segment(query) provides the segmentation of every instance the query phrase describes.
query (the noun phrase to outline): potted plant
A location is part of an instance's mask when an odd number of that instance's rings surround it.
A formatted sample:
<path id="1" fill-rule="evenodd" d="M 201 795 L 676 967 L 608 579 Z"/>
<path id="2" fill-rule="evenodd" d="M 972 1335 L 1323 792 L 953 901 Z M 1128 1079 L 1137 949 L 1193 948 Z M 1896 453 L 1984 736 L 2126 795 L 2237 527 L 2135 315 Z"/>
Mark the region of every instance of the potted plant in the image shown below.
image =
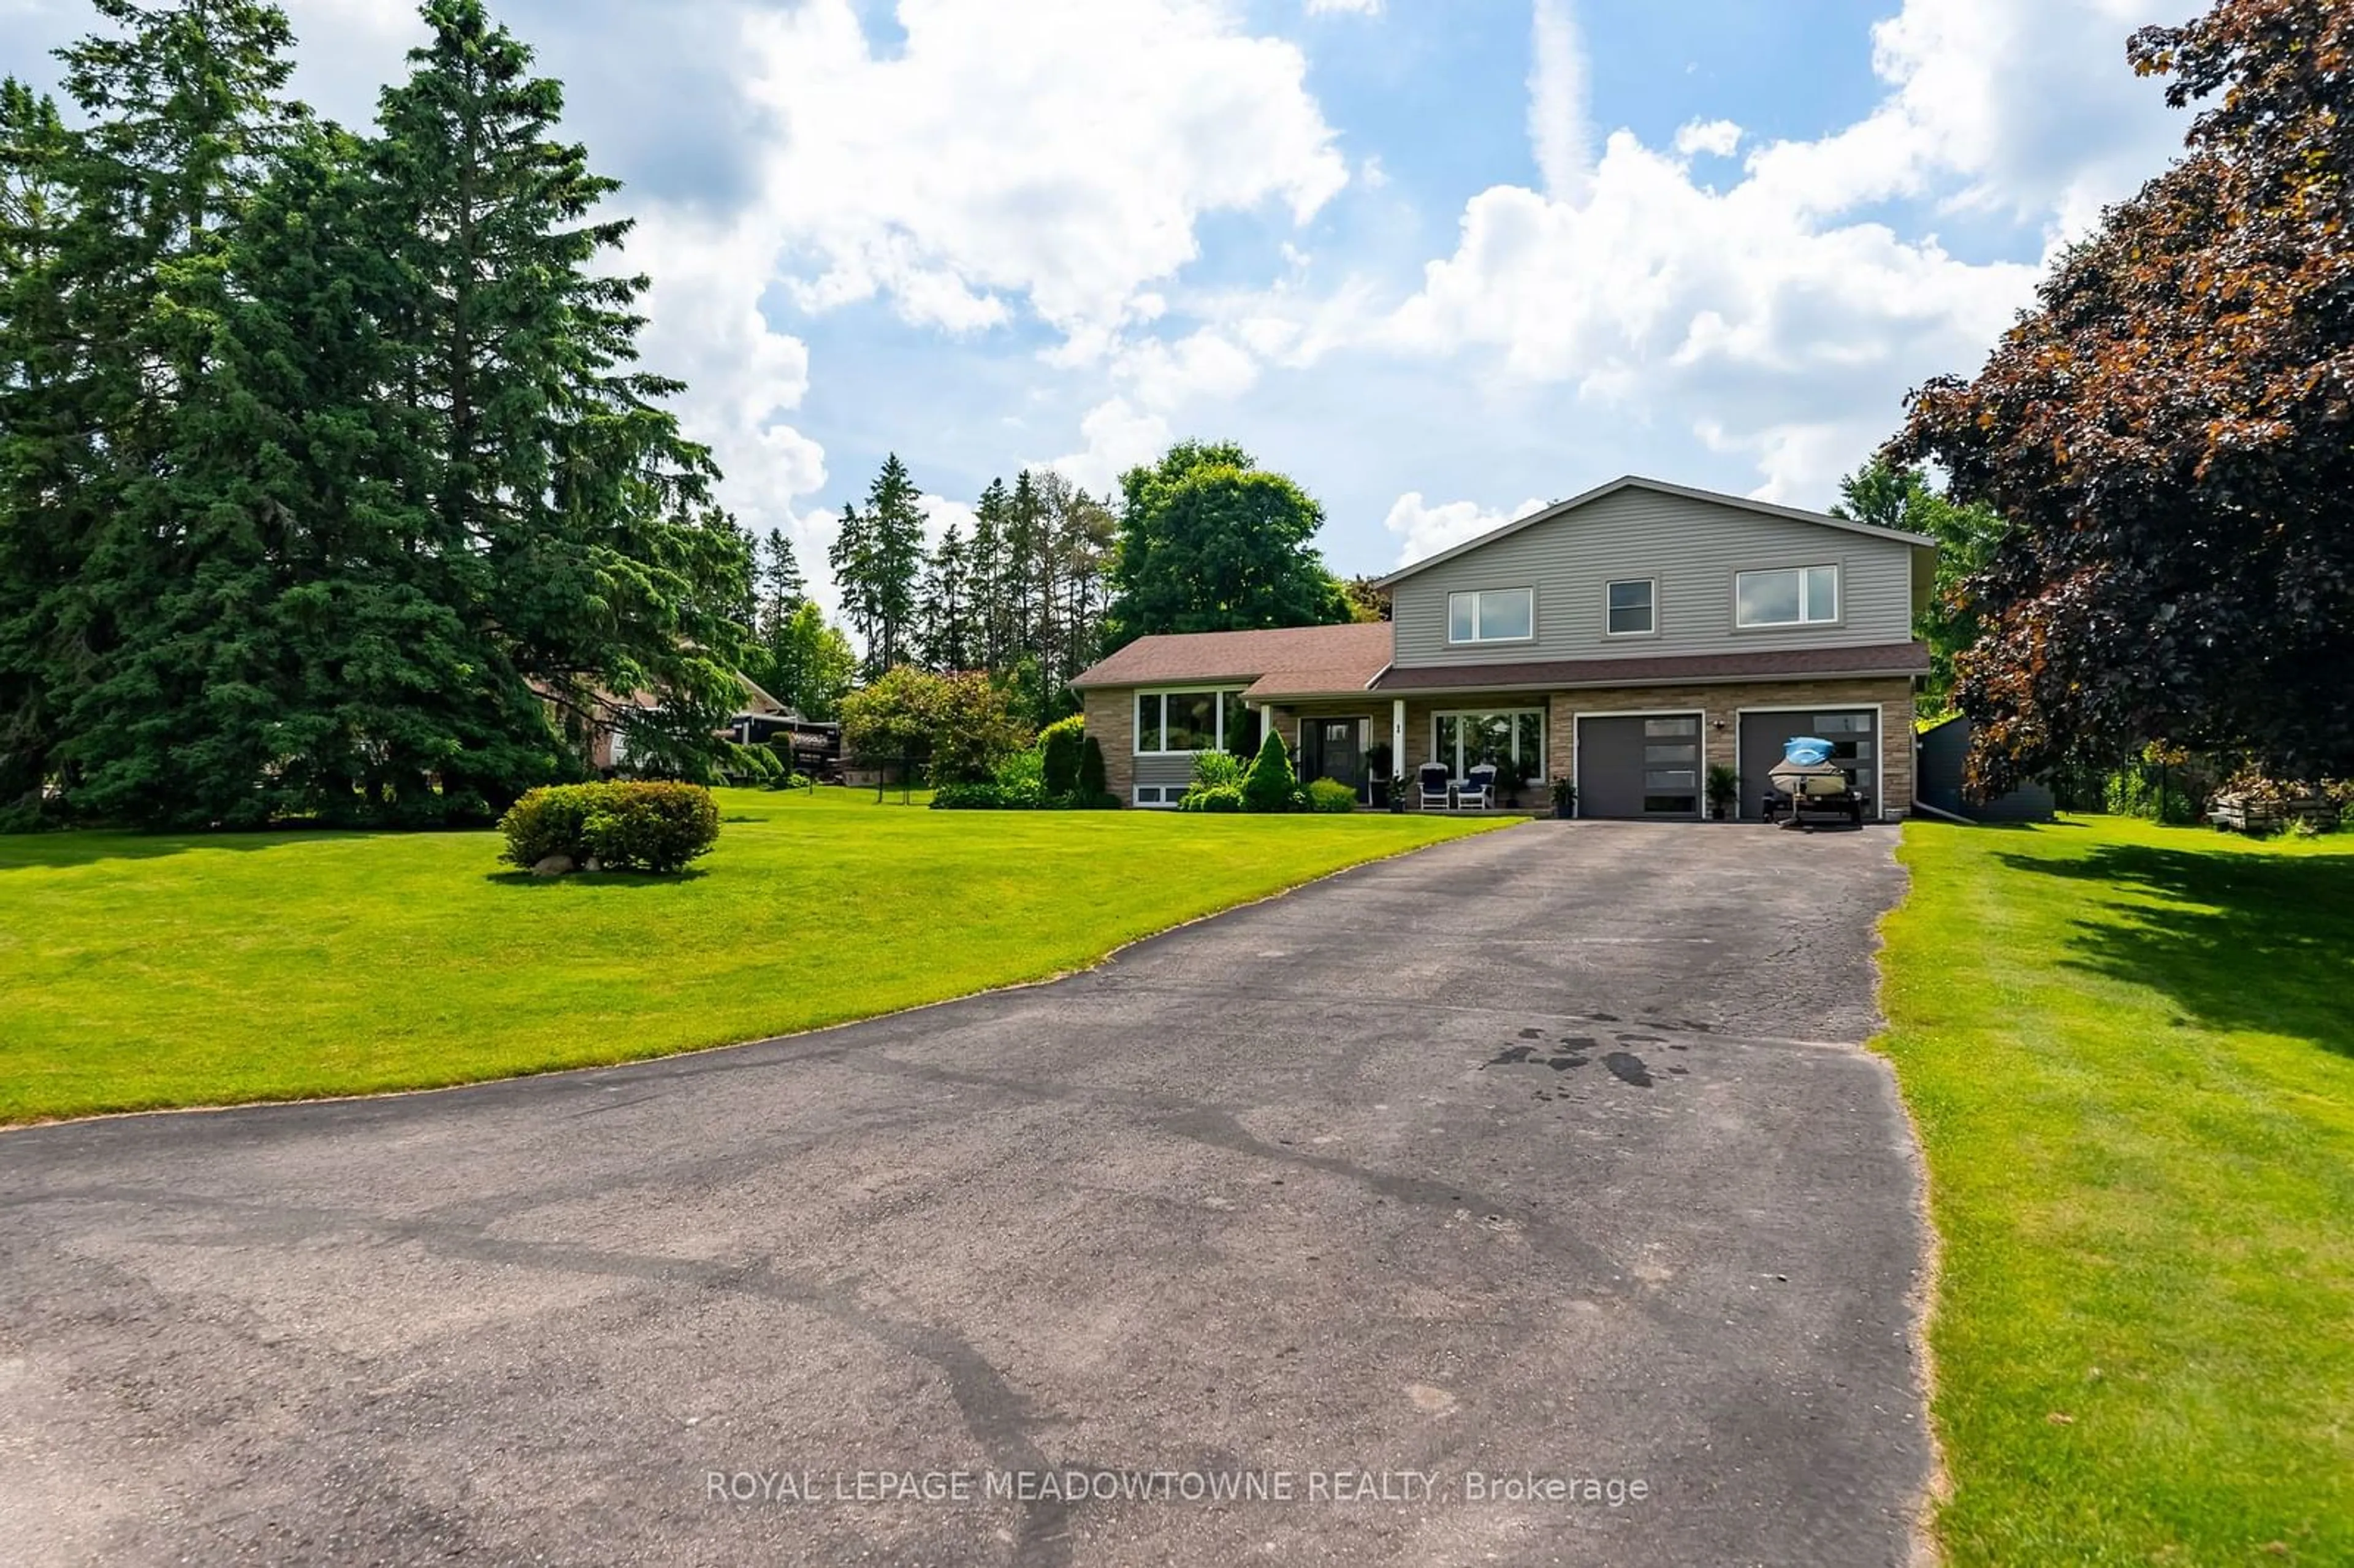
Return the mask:
<path id="1" fill-rule="evenodd" d="M 1520 793 L 1528 782 L 1528 770 L 1525 763 L 1516 758 L 1507 758 L 1499 763 L 1498 782 L 1508 806 L 1517 807 L 1520 803 Z"/>
<path id="2" fill-rule="evenodd" d="M 1387 798 L 1388 810 L 1394 814 L 1403 814 L 1406 810 L 1411 786 L 1406 777 L 1401 773 L 1389 779 Z"/>
<path id="3" fill-rule="evenodd" d="M 1555 779 L 1551 783 L 1550 791 L 1555 815 L 1559 820 L 1569 820 L 1575 815 L 1576 787 L 1573 779 L 1564 777 Z"/>
<path id="4" fill-rule="evenodd" d="M 1740 780 L 1736 769 L 1729 765 L 1720 763 L 1709 766 L 1706 776 L 1705 791 L 1712 820 L 1721 821 L 1728 819 L 1739 795 Z"/>
<path id="5" fill-rule="evenodd" d="M 1366 758 L 1371 805 L 1378 810 L 1389 804 L 1392 798 L 1392 748 L 1388 742 L 1377 742 L 1366 748 Z"/>

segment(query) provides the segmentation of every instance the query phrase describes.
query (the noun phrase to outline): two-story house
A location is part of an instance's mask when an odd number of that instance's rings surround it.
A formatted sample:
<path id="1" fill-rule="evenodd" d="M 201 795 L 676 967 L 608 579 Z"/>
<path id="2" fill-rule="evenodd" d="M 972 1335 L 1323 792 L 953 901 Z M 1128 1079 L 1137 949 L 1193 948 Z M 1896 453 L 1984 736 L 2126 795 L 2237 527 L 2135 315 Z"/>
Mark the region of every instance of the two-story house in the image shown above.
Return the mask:
<path id="1" fill-rule="evenodd" d="M 1723 763 L 1741 774 L 1738 815 L 1755 818 L 1771 788 L 1766 775 L 1791 736 L 1829 738 L 1878 817 L 1902 817 L 1913 800 L 1914 691 L 1930 661 L 1911 630 L 1934 582 L 1935 544 L 1927 538 L 1808 512 L 1630 476 L 1550 507 L 1392 574 L 1393 621 L 1384 624 L 1148 637 L 1124 647 L 1076 680 L 1113 790 L 1136 806 L 1172 806 L 1185 791 L 1197 750 L 1254 751 L 1268 723 L 1284 734 L 1303 776 L 1337 778 L 1365 791 L 1380 770 L 1409 776 L 1434 758 L 1458 779 L 1485 761 L 1519 774 L 1536 800 L 1551 779 L 1575 779 L 1580 816 L 1697 820 L 1703 815 L 1707 768 Z"/>

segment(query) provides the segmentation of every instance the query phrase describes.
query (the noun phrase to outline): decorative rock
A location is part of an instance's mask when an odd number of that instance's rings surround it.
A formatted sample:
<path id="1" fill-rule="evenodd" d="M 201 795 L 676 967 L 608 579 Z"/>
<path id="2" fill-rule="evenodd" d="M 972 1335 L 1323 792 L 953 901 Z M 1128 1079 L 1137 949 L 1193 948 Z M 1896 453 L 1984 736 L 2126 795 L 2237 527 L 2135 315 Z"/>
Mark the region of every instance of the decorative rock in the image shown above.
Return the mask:
<path id="1" fill-rule="evenodd" d="M 586 861 L 580 869 L 585 872 L 593 874 L 601 872 L 603 868 L 598 857 L 591 855 Z"/>
<path id="2" fill-rule="evenodd" d="M 571 857 L 561 854 L 555 854 L 545 858 L 534 864 L 530 871 L 533 875 L 542 877 L 559 877 L 573 873 L 577 868 Z"/>

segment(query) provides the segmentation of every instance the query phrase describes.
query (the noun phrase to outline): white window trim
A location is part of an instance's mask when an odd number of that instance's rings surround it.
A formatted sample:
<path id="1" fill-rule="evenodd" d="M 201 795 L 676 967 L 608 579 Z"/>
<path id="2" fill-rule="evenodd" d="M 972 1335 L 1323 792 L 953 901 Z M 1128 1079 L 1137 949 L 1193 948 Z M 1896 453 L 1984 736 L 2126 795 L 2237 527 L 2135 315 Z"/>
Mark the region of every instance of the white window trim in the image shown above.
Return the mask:
<path id="1" fill-rule="evenodd" d="M 1488 646 L 1532 643 L 1537 640 L 1536 601 L 1533 587 L 1477 588 L 1450 591 L 1447 597 L 1447 642 L 1451 647 Z M 1529 605 L 1529 633 L 1523 636 L 1507 637 L 1486 637 L 1480 635 L 1480 614 L 1479 601 L 1481 595 L 1516 593 L 1526 596 Z M 1474 599 L 1472 623 L 1473 634 L 1469 639 L 1458 639 L 1454 634 L 1454 605 L 1456 600 L 1467 596 Z"/>
<path id="2" fill-rule="evenodd" d="M 1602 623 L 1605 637 L 1611 640 L 1636 640 L 1659 637 L 1661 621 L 1659 586 L 1657 577 L 1613 579 L 1605 582 L 1602 604 L 1603 613 Z M 1611 627 L 1612 607 L 1610 601 L 1610 591 L 1613 588 L 1636 583 L 1645 584 L 1649 589 L 1649 608 L 1650 619 L 1649 629 L 1639 631 L 1616 631 Z"/>
<path id="3" fill-rule="evenodd" d="M 1219 686 L 1187 685 L 1136 688 L 1131 694 L 1132 755 L 1139 757 L 1191 757 L 1199 755 L 1201 748 L 1170 749 L 1143 747 L 1143 727 L 1140 723 L 1140 703 L 1145 696 L 1200 695 L 1204 694 L 1242 696 L 1246 687 L 1230 684 Z M 1225 748 L 1225 702 L 1217 703 L 1214 726 L 1214 745 L 1206 749 L 1218 750 Z M 1166 742 L 1165 702 L 1163 717 L 1157 741 Z"/>
<path id="4" fill-rule="evenodd" d="M 1434 711 L 1430 716 L 1428 758 L 1448 767 L 1450 779 L 1460 780 L 1466 774 L 1457 768 L 1461 758 L 1448 758 L 1439 757 L 1440 723 L 1443 719 L 1470 717 L 1537 715 L 1540 719 L 1538 758 L 1528 777 L 1531 785 L 1543 785 L 1548 783 L 1547 757 L 1552 742 L 1550 715 L 1547 707 L 1482 707 Z M 1461 749 L 1459 727 L 1458 751 Z M 1519 736 L 1515 724 L 1515 745 Z"/>
<path id="5" fill-rule="evenodd" d="M 1733 596 L 1734 624 L 1736 630 L 1787 630 L 1842 626 L 1844 620 L 1845 598 L 1843 563 L 1829 561 L 1794 566 L 1754 568 L 1735 571 Z M 1741 615 L 1741 581 L 1749 577 L 1795 572 L 1799 577 L 1800 619 L 1793 621 L 1744 621 Z M 1805 618 L 1808 606 L 1808 573 L 1826 569 L 1833 572 L 1835 613 L 1828 619 L 1812 620 Z"/>

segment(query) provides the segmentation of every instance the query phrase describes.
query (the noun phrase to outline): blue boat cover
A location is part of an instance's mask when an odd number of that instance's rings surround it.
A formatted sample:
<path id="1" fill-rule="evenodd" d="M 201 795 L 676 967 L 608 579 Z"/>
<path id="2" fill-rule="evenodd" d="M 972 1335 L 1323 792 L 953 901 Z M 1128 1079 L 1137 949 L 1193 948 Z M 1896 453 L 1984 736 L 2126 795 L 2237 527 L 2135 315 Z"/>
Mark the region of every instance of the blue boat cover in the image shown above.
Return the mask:
<path id="1" fill-rule="evenodd" d="M 1791 739 L 1786 743 L 1785 751 L 1786 762 L 1800 767 L 1818 767 L 1829 762 L 1834 751 L 1833 743 L 1819 738 L 1801 736 Z"/>

